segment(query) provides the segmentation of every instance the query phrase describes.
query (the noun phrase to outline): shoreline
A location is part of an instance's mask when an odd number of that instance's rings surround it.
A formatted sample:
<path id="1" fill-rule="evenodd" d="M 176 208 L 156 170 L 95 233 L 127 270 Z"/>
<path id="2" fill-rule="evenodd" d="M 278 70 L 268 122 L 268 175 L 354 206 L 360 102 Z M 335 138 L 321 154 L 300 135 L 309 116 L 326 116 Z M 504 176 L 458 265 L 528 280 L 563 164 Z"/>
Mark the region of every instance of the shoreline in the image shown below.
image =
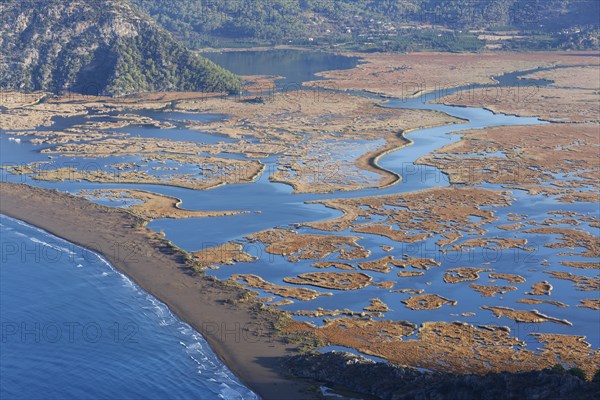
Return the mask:
<path id="1" fill-rule="evenodd" d="M 192 274 L 190 256 L 145 227 L 142 219 L 124 210 L 103 206 L 73 195 L 26 185 L 1 182 L 0 187 L 0 213 L 25 222 L 82 247 L 92 250 L 102 256 L 121 272 L 130 278 L 139 286 L 162 302 L 183 321 L 189 324 L 207 340 L 212 350 L 240 381 L 263 399 L 294 399 L 319 398 L 313 383 L 284 376 L 280 364 L 284 357 L 298 353 L 295 348 L 276 335 L 276 325 L 283 314 L 278 312 L 261 312 L 259 304 L 253 300 L 239 301 L 249 292 L 237 285 L 232 285 Z"/>

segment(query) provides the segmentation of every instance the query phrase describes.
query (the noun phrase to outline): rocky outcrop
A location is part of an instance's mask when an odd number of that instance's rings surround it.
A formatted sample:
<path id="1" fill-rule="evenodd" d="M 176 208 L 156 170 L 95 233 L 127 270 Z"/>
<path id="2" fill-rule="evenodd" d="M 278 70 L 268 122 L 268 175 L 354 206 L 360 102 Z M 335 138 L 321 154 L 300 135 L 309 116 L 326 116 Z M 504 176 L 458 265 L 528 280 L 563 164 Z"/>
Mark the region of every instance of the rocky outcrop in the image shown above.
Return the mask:
<path id="1" fill-rule="evenodd" d="M 192 53 L 175 41 L 171 35 L 158 26 L 144 13 L 135 9 L 125 0 L 9 0 L 1 2 L 0 37 L 0 88 L 28 91 L 40 90 L 55 92 L 69 91 L 88 94 L 121 95 L 152 91 L 209 91 L 230 92 L 239 90 L 241 83 L 239 78 L 206 59 Z"/>

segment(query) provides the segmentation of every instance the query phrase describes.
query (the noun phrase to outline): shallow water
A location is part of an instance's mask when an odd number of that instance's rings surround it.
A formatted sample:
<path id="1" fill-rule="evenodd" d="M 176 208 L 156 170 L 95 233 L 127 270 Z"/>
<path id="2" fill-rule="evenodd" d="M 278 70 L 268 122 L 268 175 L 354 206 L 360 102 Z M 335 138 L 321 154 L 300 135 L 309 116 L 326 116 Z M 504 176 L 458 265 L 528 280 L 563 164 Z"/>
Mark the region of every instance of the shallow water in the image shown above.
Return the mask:
<path id="1" fill-rule="evenodd" d="M 349 57 L 320 52 L 289 50 L 275 50 L 269 51 L 212 52 L 201 54 L 205 57 L 231 71 L 240 75 L 268 75 L 281 76 L 282 78 L 275 83 L 278 90 L 289 91 L 297 90 L 303 82 L 320 79 L 316 73 L 333 69 L 350 69 L 357 65 L 358 59 L 353 57 Z"/>

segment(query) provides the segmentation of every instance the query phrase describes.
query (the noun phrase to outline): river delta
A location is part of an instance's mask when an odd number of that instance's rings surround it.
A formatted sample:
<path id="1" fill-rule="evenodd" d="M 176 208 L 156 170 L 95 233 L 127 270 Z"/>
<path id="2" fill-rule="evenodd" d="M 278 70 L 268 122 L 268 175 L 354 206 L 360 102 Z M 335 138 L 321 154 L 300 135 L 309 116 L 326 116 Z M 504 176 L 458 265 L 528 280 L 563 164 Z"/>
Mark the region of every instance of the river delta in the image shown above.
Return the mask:
<path id="1" fill-rule="evenodd" d="M 340 346 L 368 356 L 434 371 L 472 373 L 528 371 L 554 365 L 557 361 L 582 368 L 589 377 L 600 367 L 598 302 L 600 257 L 598 202 L 600 118 L 597 105 L 599 61 L 597 53 L 555 53 L 463 55 L 427 53 L 414 55 L 309 53 L 309 70 L 281 60 L 303 58 L 295 51 L 280 51 L 277 65 L 263 52 L 224 53 L 212 56 L 249 81 L 247 92 L 234 97 L 208 93 L 162 93 L 122 99 L 67 95 L 1 93 L 2 180 L 67 191 L 107 206 L 123 207 L 145 221 L 146 225 L 192 255 L 197 272 L 248 287 L 265 307 L 281 310 L 292 316 L 278 333 L 321 350 Z"/>

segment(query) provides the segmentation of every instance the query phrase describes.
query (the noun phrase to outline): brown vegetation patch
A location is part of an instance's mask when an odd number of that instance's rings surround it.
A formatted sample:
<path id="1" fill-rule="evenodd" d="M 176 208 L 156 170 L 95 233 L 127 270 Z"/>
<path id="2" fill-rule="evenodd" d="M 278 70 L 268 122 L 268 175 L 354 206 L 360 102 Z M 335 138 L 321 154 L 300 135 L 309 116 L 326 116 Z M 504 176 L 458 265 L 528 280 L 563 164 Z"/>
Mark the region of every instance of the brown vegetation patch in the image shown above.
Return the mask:
<path id="1" fill-rule="evenodd" d="M 298 90 L 298 91 L 246 97 L 236 100 L 212 98 L 201 101 L 178 102 L 177 108 L 183 111 L 224 113 L 231 117 L 226 121 L 190 124 L 190 128 L 237 138 L 252 136 L 261 143 L 276 144 L 285 147 L 278 158 L 279 169 L 269 177 L 273 181 L 289 184 L 298 192 L 330 192 L 336 190 L 353 190 L 368 187 L 386 186 L 398 182 L 399 176 L 377 166 L 377 157 L 383 154 L 411 143 L 403 137 L 402 132 L 419 127 L 432 126 L 458 122 L 458 120 L 442 113 L 419 110 L 404 110 L 379 107 L 382 101 L 347 94 Z M 348 146 L 355 146 L 357 157 L 347 157 Z"/>
<path id="2" fill-rule="evenodd" d="M 263 290 L 266 292 L 271 293 L 286 298 L 292 298 L 304 301 L 309 301 L 323 295 L 327 295 L 329 294 L 316 291 L 311 289 L 290 287 L 286 286 L 278 285 L 268 282 L 255 275 L 247 274 L 234 274 L 230 279 L 234 281 L 243 281 L 246 286 Z"/>
<path id="3" fill-rule="evenodd" d="M 541 225 L 546 225 L 548 226 L 553 225 L 557 225 L 561 224 L 575 226 L 580 225 L 580 222 L 574 219 L 567 218 L 557 219 L 552 218 L 548 218 L 538 224 Z M 534 224 L 536 223 L 531 223 Z"/>
<path id="4" fill-rule="evenodd" d="M 525 343 L 512 336 L 509 327 L 485 326 L 476 327 L 467 323 L 427 322 L 422 324 L 415 339 L 406 338 L 417 327 L 405 322 L 381 321 L 372 321 L 346 318 L 327 321 L 325 326 L 318 328 L 310 324 L 299 322 L 292 322 L 284 328 L 286 332 L 304 336 L 308 335 L 321 340 L 327 345 L 336 345 L 350 347 L 364 353 L 384 358 L 392 362 L 441 372 L 486 374 L 492 372 L 506 371 L 510 372 L 529 371 L 552 366 L 559 362 L 583 368 L 589 379 L 600 365 L 600 351 L 590 349 L 590 345 L 584 341 L 585 337 L 547 334 L 534 334 L 538 341 L 546 343 L 540 352 L 528 350 Z"/>
<path id="5" fill-rule="evenodd" d="M 199 190 L 211 189 L 226 184 L 252 183 L 262 172 L 264 165 L 257 161 L 250 161 L 213 157 L 199 157 L 191 156 L 177 157 L 163 155 L 158 158 L 176 159 L 183 164 L 193 164 L 201 166 L 203 174 L 189 173 L 180 173 L 158 174 L 155 170 L 147 169 L 142 169 L 135 165 L 125 164 L 107 165 L 105 169 L 79 169 L 71 167 L 53 168 L 51 162 L 37 162 L 26 165 L 8 165 L 1 167 L 10 173 L 16 175 L 28 174 L 33 180 L 52 181 L 86 181 L 91 182 L 121 184 L 125 183 L 166 185 Z"/>
<path id="6" fill-rule="evenodd" d="M 525 79 L 540 79 L 551 80 L 553 81 L 552 86 L 557 87 L 574 88 L 596 90 L 600 90 L 600 71 L 596 68 L 589 66 L 587 67 L 575 67 L 555 69 L 544 71 L 538 71 L 524 76 Z"/>
<path id="7" fill-rule="evenodd" d="M 508 218 L 506 218 L 510 221 L 520 221 L 525 220 L 528 216 L 523 214 L 509 213 L 508 214 Z"/>
<path id="8" fill-rule="evenodd" d="M 596 228 L 600 228 L 600 218 L 594 217 L 584 217 L 580 219 L 582 220 L 580 221 L 588 222 L 590 227 Z"/>
<path id="9" fill-rule="evenodd" d="M 412 296 L 407 299 L 402 301 L 407 307 L 413 310 L 427 310 L 438 309 L 445 305 L 449 305 L 453 306 L 457 304 L 457 301 L 451 300 L 436 294 L 421 294 L 423 295 Z"/>
<path id="10" fill-rule="evenodd" d="M 412 334 L 417 327 L 413 324 L 405 321 L 376 321 L 351 318 L 341 318 L 326 321 L 325 325 L 317 330 L 317 337 L 329 341 L 335 342 L 343 346 L 355 348 L 362 347 L 365 342 L 377 342 L 390 343 Z"/>
<path id="11" fill-rule="evenodd" d="M 364 224 L 353 229 L 356 232 L 362 233 L 373 234 L 383 236 L 395 241 L 400 242 L 412 243 L 425 240 L 432 235 L 427 233 L 412 234 L 402 231 L 393 229 L 391 226 L 378 224 L 374 224 L 370 225 Z"/>
<path id="12" fill-rule="evenodd" d="M 598 277 L 593 278 L 585 276 L 575 275 L 571 273 L 567 272 L 553 271 L 544 271 L 545 273 L 550 274 L 552 278 L 567 280 L 574 282 L 577 290 L 586 291 L 595 291 L 600 290 L 600 278 Z"/>
<path id="13" fill-rule="evenodd" d="M 561 195 L 564 201 L 593 201 L 587 197 L 599 196 L 597 192 L 586 191 L 581 185 L 591 185 L 597 188 L 600 177 L 600 171 L 597 167 L 599 159 L 597 147 L 597 139 L 600 132 L 600 126 L 588 124 L 549 124 L 545 125 L 496 127 L 479 130 L 463 131 L 461 140 L 437 150 L 432 154 L 419 158 L 416 163 L 436 166 L 448 174 L 452 183 L 461 183 L 473 185 L 485 182 L 505 185 L 530 191 L 534 195 L 537 184 L 561 182 L 561 187 L 542 187 L 537 191 L 554 195 Z M 576 177 L 568 181 L 556 180 L 555 174 L 572 174 Z M 489 155 L 501 151 L 506 157 Z"/>
<path id="14" fill-rule="evenodd" d="M 339 258 L 347 260 L 365 258 L 371 253 L 356 242 L 361 238 L 354 236 L 340 236 L 308 234 L 300 234 L 294 231 L 281 229 L 272 229 L 249 235 L 247 238 L 252 241 L 259 241 L 266 244 L 265 250 L 269 253 L 287 256 L 289 261 L 297 261 L 303 259 L 323 259 L 333 254 L 339 253 Z"/>
<path id="15" fill-rule="evenodd" d="M 68 143 L 52 148 L 42 150 L 42 154 L 57 154 L 75 156 L 99 157 L 120 156 L 145 156 L 157 160 L 168 160 L 183 156 L 196 156 L 203 153 L 214 155 L 221 153 L 235 153 L 244 154 L 249 153 L 256 154 L 261 153 L 266 155 L 278 153 L 286 149 L 280 145 L 269 143 L 256 143 L 246 140 L 241 140 L 237 142 L 223 142 L 208 144 L 183 141 L 173 141 L 165 139 L 132 137 L 110 139 L 90 141 L 83 143 Z"/>
<path id="16" fill-rule="evenodd" d="M 479 247 L 492 250 L 503 250 L 511 248 L 516 248 L 528 251 L 532 251 L 533 249 L 524 247 L 527 243 L 527 239 L 498 238 L 476 238 L 474 239 L 469 239 L 453 246 L 450 250 L 451 251 L 469 251 L 470 248 Z"/>
<path id="17" fill-rule="evenodd" d="M 390 292 L 397 293 L 404 293 L 417 294 L 421 294 L 425 291 L 422 289 L 418 289 L 408 288 L 404 288 L 406 289 L 401 289 L 393 290 Z"/>
<path id="18" fill-rule="evenodd" d="M 536 310 L 515 310 L 507 307 L 495 306 L 483 306 L 480 308 L 493 312 L 497 318 L 506 317 L 522 323 L 536 323 L 551 322 L 571 326 L 573 325 L 569 321 L 555 318 L 545 315 Z"/>
<path id="19" fill-rule="evenodd" d="M 499 293 L 500 294 L 505 294 L 511 291 L 515 291 L 518 289 L 513 286 L 505 286 L 483 285 L 479 285 L 474 283 L 469 286 L 483 296 L 492 297 Z"/>
<path id="20" fill-rule="evenodd" d="M 512 231 L 520 229 L 523 225 L 522 223 L 515 223 L 517 224 L 501 225 L 497 226 L 498 229 L 509 231 Z"/>
<path id="21" fill-rule="evenodd" d="M 412 277 L 423 276 L 425 273 L 421 271 L 399 271 L 397 274 L 397 276 L 403 278 Z"/>
<path id="22" fill-rule="evenodd" d="M 7 107 L 0 114 L 0 129 L 5 130 L 21 130 L 34 129 L 45 126 L 50 126 L 54 123 L 52 119 L 55 117 L 67 117 L 88 114 L 86 108 L 79 104 L 51 104 L 40 101 L 46 97 L 46 93 L 32 93 L 28 94 L 17 92 L 3 92 L 0 96 L 0 106 Z"/>
<path id="23" fill-rule="evenodd" d="M 456 283 L 470 281 L 475 281 L 479 279 L 479 274 L 482 272 L 486 272 L 493 271 L 490 269 L 479 268 L 467 267 L 463 267 L 459 268 L 448 269 L 445 273 L 444 278 L 444 282 L 453 284 Z"/>
<path id="24" fill-rule="evenodd" d="M 399 260 L 395 265 L 400 267 L 405 268 L 409 266 L 413 268 L 424 270 L 429 270 L 430 267 L 437 267 L 441 266 L 441 263 L 431 258 L 404 257 L 403 260 Z"/>
<path id="25" fill-rule="evenodd" d="M 315 267 L 321 269 L 330 268 L 334 268 L 344 270 L 356 270 L 356 268 L 350 264 L 346 263 L 336 262 L 330 262 L 325 261 L 321 262 L 316 262 L 311 265 Z"/>
<path id="26" fill-rule="evenodd" d="M 562 182 L 561 188 L 538 185 L 509 185 L 505 186 L 512 189 L 523 190 L 532 195 L 555 196 L 557 201 L 565 203 L 586 202 L 591 202 L 596 203 L 600 201 L 600 194 L 596 188 L 589 191 L 584 191 L 573 189 L 563 189 L 569 185 L 579 188 L 583 187 L 585 185 L 592 185 L 596 184 L 597 172 L 584 172 L 578 172 L 578 178 L 582 178 L 586 181 L 577 180 L 573 179 L 568 181 L 557 181 L 550 183 L 553 185 L 558 182 Z"/>
<path id="27" fill-rule="evenodd" d="M 230 242 L 219 246 L 205 249 L 192 253 L 194 257 L 198 262 L 202 268 L 218 268 L 218 265 L 232 265 L 239 262 L 251 262 L 257 259 L 253 256 L 244 251 L 244 246 L 238 243 Z"/>
<path id="28" fill-rule="evenodd" d="M 337 231 L 351 228 L 355 232 L 379 234 L 400 242 L 411 242 L 424 240 L 436 234 L 440 234 L 447 238 L 447 242 L 441 244 L 449 244 L 461 237 L 463 233 L 475 232 L 481 234 L 485 232 L 480 226 L 497 220 L 493 211 L 481 209 L 486 206 L 501 207 L 511 205 L 511 200 L 508 193 L 475 188 L 434 188 L 420 191 L 386 196 L 318 201 L 328 207 L 343 211 L 344 215 L 332 220 L 305 224 L 311 227 L 322 230 Z M 376 217 L 384 219 L 382 223 L 359 223 L 355 222 L 359 217 L 368 218 Z"/>
<path id="29" fill-rule="evenodd" d="M 585 262 L 565 261 L 561 261 L 562 265 L 580 269 L 600 269 L 600 262 Z"/>
<path id="30" fill-rule="evenodd" d="M 285 78 L 281 76 L 269 75 L 246 75 L 241 77 L 246 81 L 245 91 L 250 92 L 259 92 L 274 93 L 276 86 L 276 81 Z"/>
<path id="31" fill-rule="evenodd" d="M 319 307 L 315 310 L 300 310 L 293 313 L 296 316 L 308 317 L 312 318 L 331 317 L 336 317 L 341 315 L 351 317 L 358 317 L 362 318 L 369 317 L 381 317 L 384 315 L 380 312 L 368 311 L 353 311 L 349 309 L 345 308 L 341 310 L 338 309 L 334 310 L 329 310 Z"/>
<path id="32" fill-rule="evenodd" d="M 383 289 L 392 289 L 396 282 L 392 281 L 384 281 L 382 282 L 375 283 L 373 284 Z"/>
<path id="33" fill-rule="evenodd" d="M 531 333 L 540 343 L 546 343 L 542 349 L 543 365 L 548 365 L 547 363 L 553 359 L 558 360 L 568 365 L 573 365 L 583 369 L 588 379 L 591 379 L 600 364 L 600 351 L 591 349 L 591 345 L 585 341 L 586 336 L 540 333 Z"/>
<path id="34" fill-rule="evenodd" d="M 358 264 L 360 269 L 385 273 L 389 273 L 391 270 L 390 264 L 397 267 L 403 267 L 402 260 L 397 260 L 392 256 L 386 256 L 376 260 L 362 262 Z"/>
<path id="35" fill-rule="evenodd" d="M 275 307 L 283 306 L 288 305 L 294 304 L 293 300 L 292 300 L 287 299 L 283 300 L 275 302 L 272 302 L 268 305 Z"/>
<path id="36" fill-rule="evenodd" d="M 523 299 L 517 300 L 517 303 L 530 304 L 550 304 L 559 307 L 563 308 L 568 307 L 568 305 L 561 302 L 549 300 L 536 299 L 532 298 L 527 298 Z"/>
<path id="37" fill-rule="evenodd" d="M 50 145 L 67 143 L 73 141 L 81 141 L 81 142 L 112 138 L 126 137 L 127 135 L 123 133 L 115 133 L 77 127 L 66 128 L 62 131 L 51 131 L 47 130 L 41 131 L 23 131 L 11 132 L 10 135 L 25 136 L 29 138 L 29 142 L 36 145 Z"/>
<path id="38" fill-rule="evenodd" d="M 443 248 L 455 242 L 459 239 L 463 237 L 462 233 L 455 231 L 453 232 L 446 232 L 441 234 L 441 236 L 445 239 L 441 239 L 436 242 L 436 244 L 441 248 Z"/>
<path id="39" fill-rule="evenodd" d="M 369 299 L 370 305 L 364 308 L 365 311 L 374 312 L 378 312 L 383 313 L 389 311 L 389 307 L 381 300 L 377 298 L 373 299 Z"/>
<path id="40" fill-rule="evenodd" d="M 529 233 L 560 235 L 560 242 L 547 244 L 544 246 L 551 248 L 566 248 L 573 249 L 577 247 L 585 248 L 585 251 L 578 255 L 585 257 L 600 258 L 600 237 L 594 236 L 589 233 L 588 232 L 576 229 L 560 228 L 536 228 L 525 231 Z"/>
<path id="41" fill-rule="evenodd" d="M 522 78 L 549 79 L 555 82 L 548 87 L 512 87 L 496 88 L 495 92 L 488 90 L 474 90 L 462 92 L 440 99 L 441 103 L 484 107 L 496 112 L 528 116 L 537 116 L 549 121 L 562 122 L 566 121 L 577 122 L 596 122 L 600 120 L 600 112 L 597 106 L 597 94 L 600 89 L 598 57 L 592 64 L 584 67 L 566 68 L 544 71 L 539 71 L 525 76 Z"/>
<path id="42" fill-rule="evenodd" d="M 490 273 L 489 276 L 492 279 L 502 279 L 514 284 L 520 284 L 526 282 L 525 278 L 519 275 L 514 274 L 502 273 Z"/>
<path id="43" fill-rule="evenodd" d="M 363 288 L 371 284 L 372 278 L 364 273 L 321 272 L 323 273 L 304 273 L 295 278 L 288 277 L 284 278 L 284 282 L 300 285 L 310 285 L 325 288 L 339 290 L 355 290 Z"/>
<path id="44" fill-rule="evenodd" d="M 543 281 L 533 284 L 531 287 L 532 290 L 530 292 L 526 292 L 525 294 L 532 295 L 544 295 L 548 296 L 551 294 L 553 287 L 548 281 Z"/>
<path id="45" fill-rule="evenodd" d="M 580 300 L 581 305 L 578 305 L 578 307 L 591 308 L 589 309 L 596 310 L 600 310 L 600 299 L 582 299 L 584 300 Z"/>
<path id="46" fill-rule="evenodd" d="M 597 90 L 574 88 L 565 89 L 561 88 L 542 88 L 532 87 L 528 88 L 512 87 L 504 87 L 498 90 L 499 95 L 489 97 L 482 91 L 472 96 L 466 93 L 463 97 L 461 93 L 440 99 L 440 102 L 448 104 L 481 107 L 486 108 L 496 113 L 513 114 L 521 116 L 534 116 L 551 122 L 600 122 L 600 113 L 594 103 L 597 99 Z"/>
<path id="47" fill-rule="evenodd" d="M 345 90 L 365 90 L 393 97 L 407 98 L 429 91 L 439 91 L 439 95 L 444 95 L 447 88 L 476 84 L 494 83 L 491 77 L 514 71 L 525 70 L 556 65 L 568 65 L 589 64 L 591 57 L 577 56 L 567 53 L 545 52 L 530 53 L 462 53 L 458 54 L 444 53 L 414 53 L 408 54 L 386 53 L 351 53 L 364 61 L 351 70 L 328 71 L 317 74 L 327 79 L 307 83 L 306 85 Z"/>
<path id="48" fill-rule="evenodd" d="M 0 115 L 0 126 L 5 129 L 34 129 L 43 125 L 52 125 L 52 117 L 84 115 L 93 110 L 96 116 L 111 118 L 111 121 L 89 121 L 77 126 L 75 131 L 68 134 L 46 132 L 39 142 L 61 144 L 57 147 L 43 149 L 42 153 L 68 155 L 76 157 L 143 156 L 162 161 L 185 155 L 189 157 L 205 153 L 212 156 L 222 153 L 232 153 L 244 155 L 249 158 L 261 158 L 277 154 L 278 170 L 271 175 L 271 180 L 291 185 L 299 192 L 324 192 L 386 186 L 399 182 L 399 175 L 377 166 L 377 158 L 382 155 L 411 143 L 402 135 L 406 130 L 460 122 L 447 114 L 428 110 L 393 109 L 380 107 L 382 101 L 347 94 L 327 93 L 300 90 L 292 93 L 278 93 L 233 99 L 203 94 L 147 94 L 128 99 L 111 99 L 99 97 L 61 98 L 37 104 L 38 96 L 30 97 L 20 94 L 6 96 L 12 106 Z M 232 138 L 234 142 L 208 144 L 97 133 L 101 130 L 121 128 L 130 125 L 140 125 L 171 129 L 172 124 L 132 114 L 109 115 L 109 113 L 131 109 L 148 109 L 203 113 L 227 114 L 229 119 L 205 123 L 191 120 L 184 122 L 188 128 Z M 259 164 L 241 164 L 237 170 L 255 170 L 248 174 L 228 171 L 235 178 L 224 178 L 206 185 L 190 184 L 183 176 L 171 178 L 173 185 L 200 189 L 204 189 L 236 180 L 240 182 L 256 175 Z M 122 182 L 159 184 L 157 177 L 129 172 Z M 108 182 L 109 176 L 78 175 L 75 179 L 87 179 L 97 182 Z M 211 164 L 213 157 L 208 157 L 202 163 Z M 57 175 L 72 171 L 60 170 L 53 180 L 59 179 Z M 256 77 L 260 86 L 265 82 L 264 78 Z M 349 147 L 353 148 L 351 157 L 347 151 Z M 16 98 L 20 96 L 28 97 L 23 101 Z M 249 163 L 248 159 L 234 162 Z M 36 179 L 44 179 L 37 174 Z"/>

